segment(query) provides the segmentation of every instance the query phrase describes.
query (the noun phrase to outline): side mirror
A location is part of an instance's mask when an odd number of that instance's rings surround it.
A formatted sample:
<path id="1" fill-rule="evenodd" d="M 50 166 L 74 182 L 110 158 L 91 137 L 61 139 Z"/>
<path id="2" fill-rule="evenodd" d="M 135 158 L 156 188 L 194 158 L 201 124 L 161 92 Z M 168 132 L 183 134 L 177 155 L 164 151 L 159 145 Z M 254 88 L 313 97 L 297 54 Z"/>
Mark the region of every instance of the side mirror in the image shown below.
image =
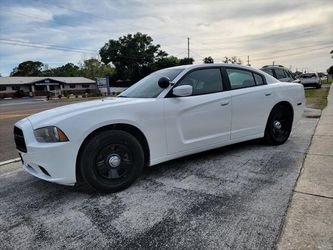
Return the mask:
<path id="1" fill-rule="evenodd" d="M 167 88 L 170 84 L 170 79 L 167 77 L 161 77 L 158 81 L 158 83 L 159 87 L 163 89 Z"/>
<path id="2" fill-rule="evenodd" d="M 181 97 L 183 97 L 192 95 L 193 89 L 193 87 L 189 85 L 184 85 L 176 87 L 173 90 L 173 95 Z"/>

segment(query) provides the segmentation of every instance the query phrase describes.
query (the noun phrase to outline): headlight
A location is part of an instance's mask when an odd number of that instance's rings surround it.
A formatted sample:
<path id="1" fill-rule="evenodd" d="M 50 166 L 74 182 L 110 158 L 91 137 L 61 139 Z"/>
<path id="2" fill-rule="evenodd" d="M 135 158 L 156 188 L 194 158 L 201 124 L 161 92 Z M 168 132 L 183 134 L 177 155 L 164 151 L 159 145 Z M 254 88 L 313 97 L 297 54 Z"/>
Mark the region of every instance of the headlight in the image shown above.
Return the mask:
<path id="1" fill-rule="evenodd" d="M 68 141 L 68 139 L 64 132 L 58 128 L 54 126 L 48 126 L 50 127 L 45 127 L 34 130 L 34 134 L 37 141 L 40 142 L 50 143 L 53 142 L 63 142 Z"/>

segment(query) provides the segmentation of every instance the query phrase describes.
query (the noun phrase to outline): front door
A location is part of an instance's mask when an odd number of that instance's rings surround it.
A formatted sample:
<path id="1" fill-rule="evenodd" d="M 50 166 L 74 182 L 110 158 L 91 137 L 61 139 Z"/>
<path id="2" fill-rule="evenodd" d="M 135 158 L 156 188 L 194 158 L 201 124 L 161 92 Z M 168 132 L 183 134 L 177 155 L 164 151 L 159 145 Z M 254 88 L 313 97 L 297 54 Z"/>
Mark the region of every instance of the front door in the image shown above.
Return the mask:
<path id="1" fill-rule="evenodd" d="M 167 142 L 168 154 L 173 154 L 196 149 L 204 148 L 211 145 L 218 145 L 230 139 L 231 117 L 231 105 L 230 92 L 223 92 L 223 86 L 220 68 L 209 68 L 196 70 L 189 73 L 185 76 L 177 86 L 184 85 L 190 85 L 194 88 L 192 96 L 182 97 L 171 96 L 165 98 L 164 109 L 165 107 L 165 123 Z"/>

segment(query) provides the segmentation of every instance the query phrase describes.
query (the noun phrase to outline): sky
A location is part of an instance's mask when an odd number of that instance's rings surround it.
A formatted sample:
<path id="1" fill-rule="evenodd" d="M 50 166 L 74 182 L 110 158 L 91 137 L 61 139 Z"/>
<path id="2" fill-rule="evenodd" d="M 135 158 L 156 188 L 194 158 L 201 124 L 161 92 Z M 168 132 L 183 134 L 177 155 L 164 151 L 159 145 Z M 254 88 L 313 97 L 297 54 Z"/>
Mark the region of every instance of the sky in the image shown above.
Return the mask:
<path id="1" fill-rule="evenodd" d="M 181 58 L 187 57 L 187 38 L 190 37 L 190 56 L 194 58 L 196 63 L 201 63 L 204 57 L 211 56 L 217 64 L 225 57 L 238 56 L 246 65 L 248 56 L 252 66 L 258 68 L 273 63 L 283 65 L 294 70 L 301 70 L 323 72 L 333 63 L 330 53 L 333 49 L 333 0 L 318 0 L 314 1 L 294 0 L 285 1 L 277 0 L 135 0 L 56 0 L 52 1 L 40 0 L 0 0 L 0 74 L 5 77 L 20 63 L 27 60 L 38 60 L 51 67 L 57 67 L 69 62 L 77 64 L 91 57 L 98 58 L 98 50 L 110 39 L 116 39 L 129 33 L 141 32 L 152 36 L 154 44 L 161 44 L 161 49 L 172 55 Z"/>

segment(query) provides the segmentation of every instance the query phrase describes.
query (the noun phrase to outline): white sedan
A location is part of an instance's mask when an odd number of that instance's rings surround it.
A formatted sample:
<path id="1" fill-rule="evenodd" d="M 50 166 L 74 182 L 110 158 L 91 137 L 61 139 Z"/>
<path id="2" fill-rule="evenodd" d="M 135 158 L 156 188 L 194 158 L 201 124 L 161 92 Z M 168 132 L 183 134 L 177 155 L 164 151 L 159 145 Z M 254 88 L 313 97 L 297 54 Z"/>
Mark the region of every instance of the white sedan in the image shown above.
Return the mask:
<path id="1" fill-rule="evenodd" d="M 104 192 L 116 192 L 129 186 L 139 176 L 144 165 L 151 166 L 176 158 L 231 144 L 263 137 L 269 144 L 276 145 L 284 143 L 290 135 L 292 128 L 302 115 L 305 102 L 303 85 L 295 83 L 282 83 L 264 72 L 246 66 L 222 64 L 206 64 L 173 67 L 154 72 L 133 85 L 117 97 L 63 106 L 30 116 L 16 123 L 14 129 L 15 142 L 23 163 L 23 168 L 32 175 L 45 180 L 66 185 L 73 185 L 79 182 L 84 182 L 96 190 Z"/>

